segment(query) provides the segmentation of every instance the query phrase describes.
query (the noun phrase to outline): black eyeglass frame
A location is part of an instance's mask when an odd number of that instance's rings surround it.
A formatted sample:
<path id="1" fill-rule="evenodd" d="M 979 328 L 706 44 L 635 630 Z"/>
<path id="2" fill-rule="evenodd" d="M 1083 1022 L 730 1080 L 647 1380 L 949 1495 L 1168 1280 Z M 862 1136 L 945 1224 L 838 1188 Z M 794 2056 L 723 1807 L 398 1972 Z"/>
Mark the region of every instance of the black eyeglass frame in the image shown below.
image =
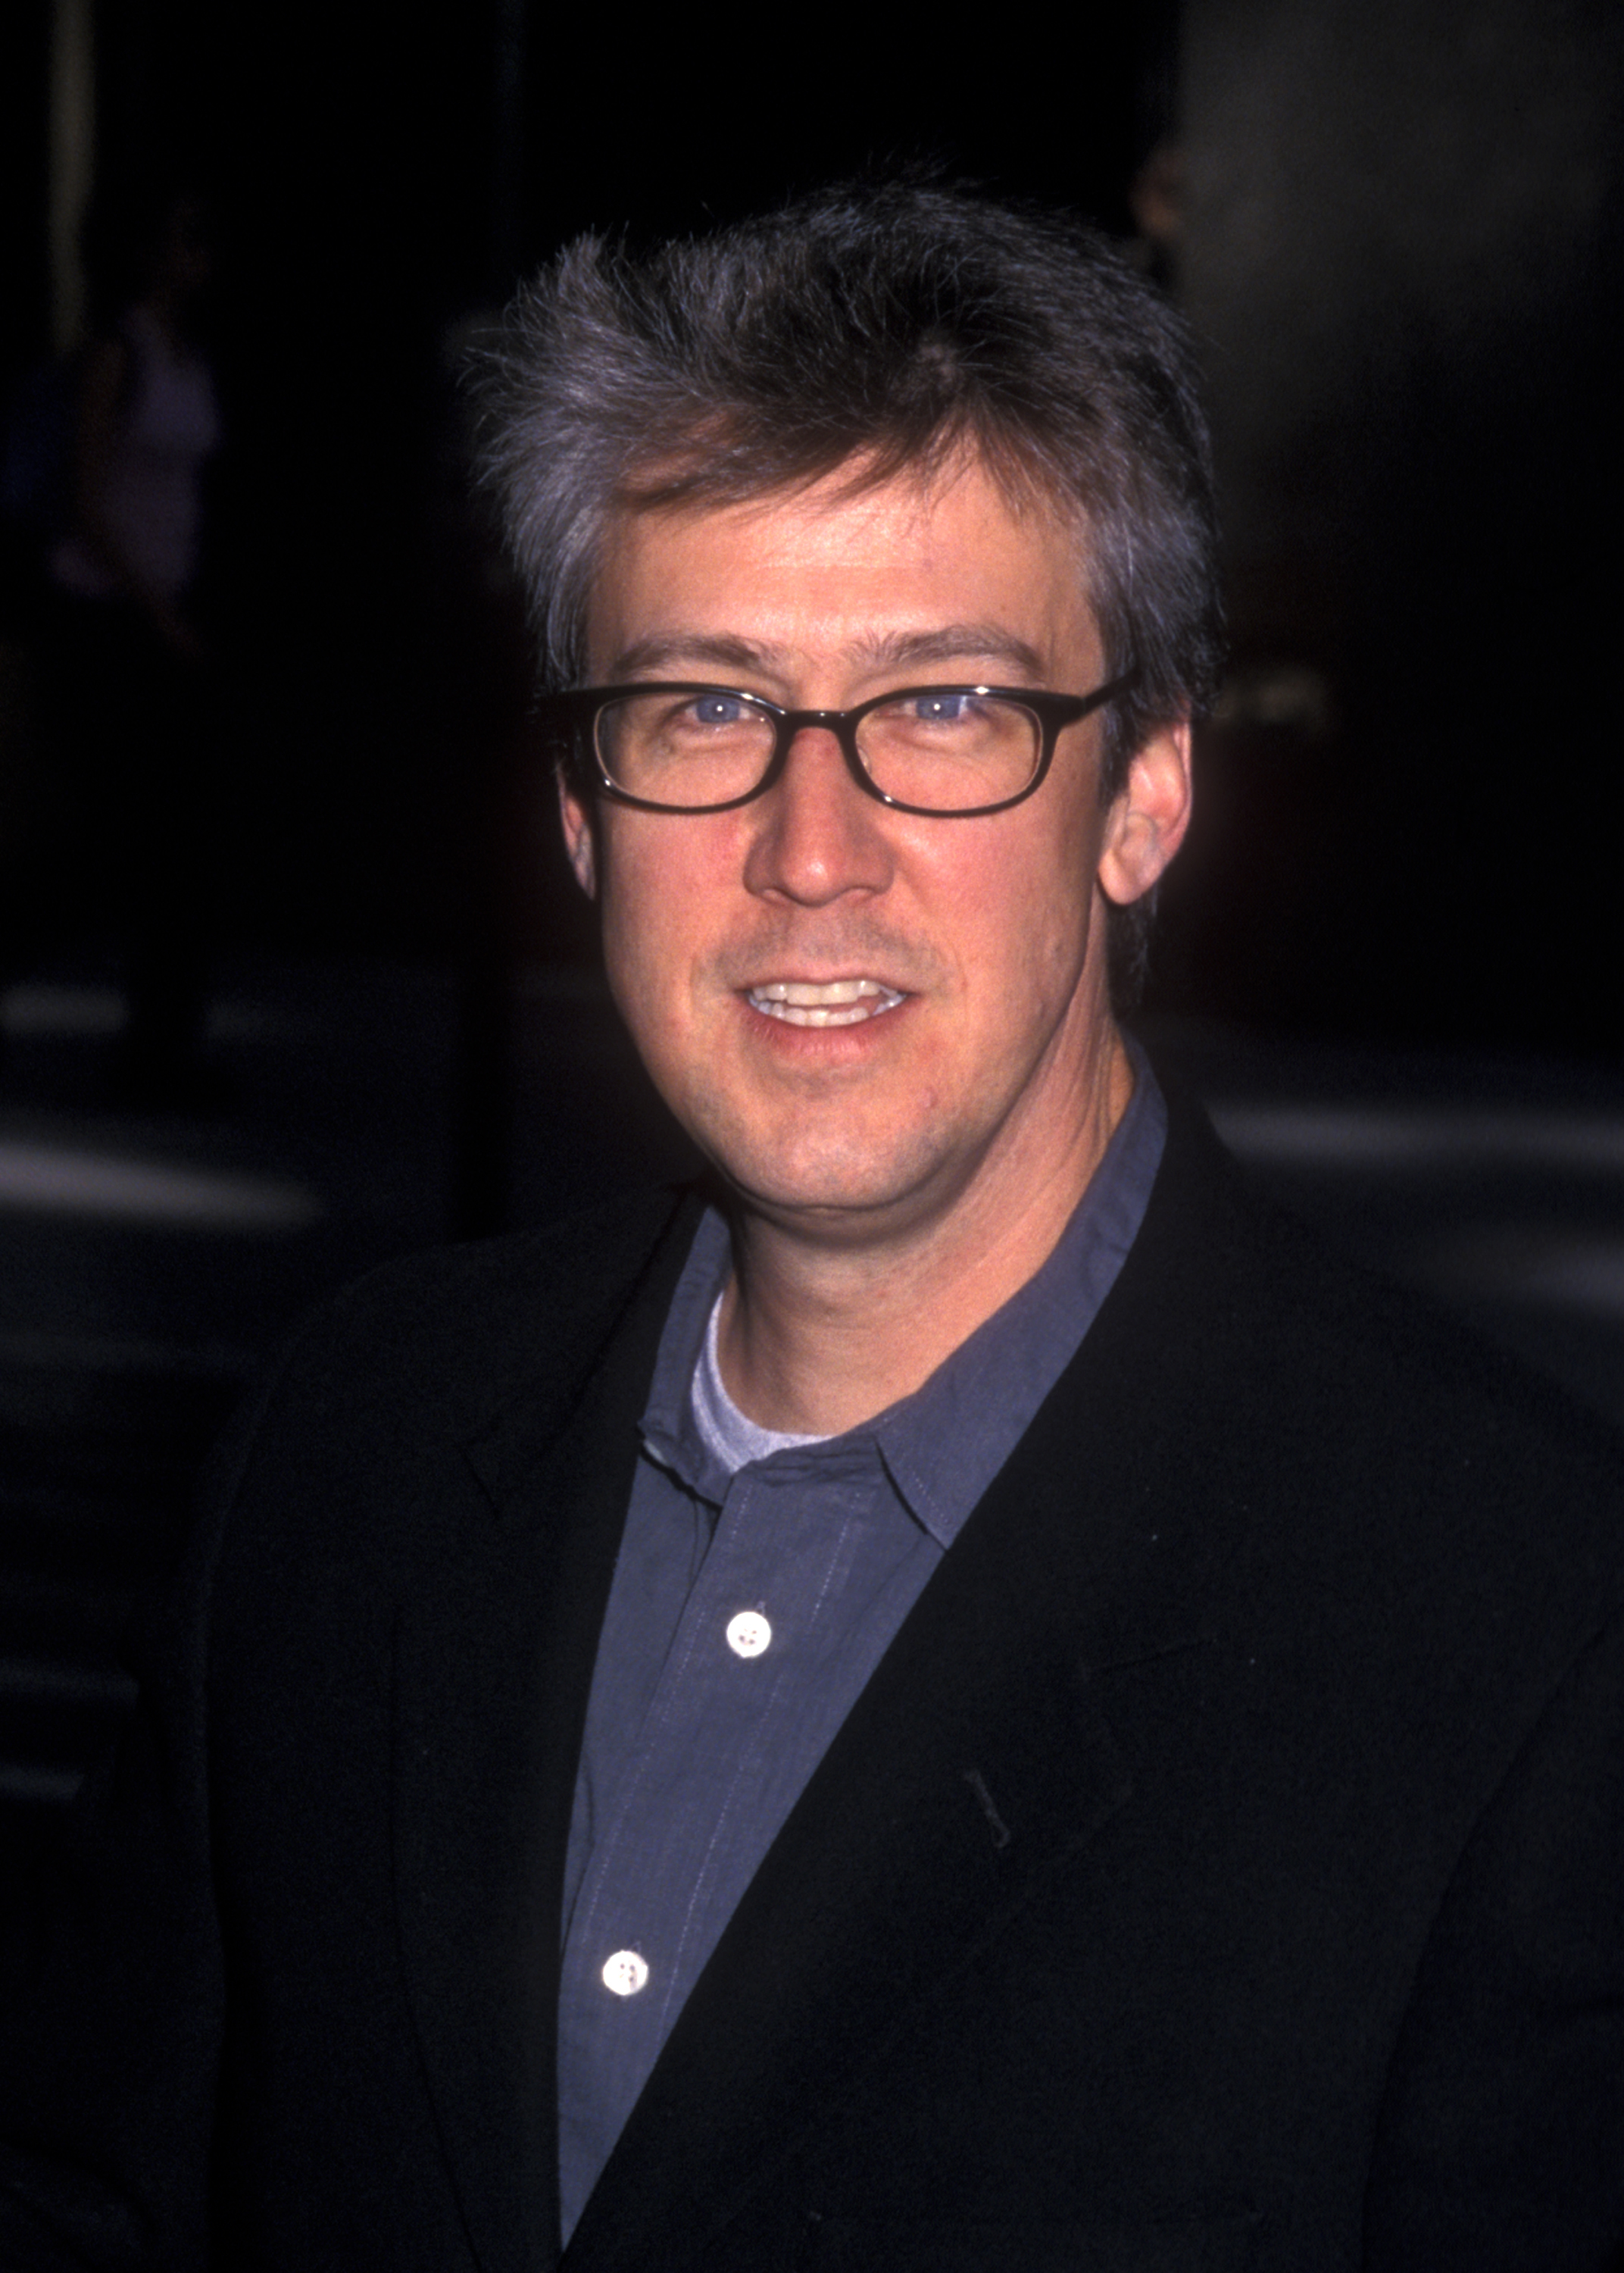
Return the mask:
<path id="1" fill-rule="evenodd" d="M 581 785 L 628 807 L 656 813 L 694 815 L 732 811 L 766 794 L 782 778 L 795 737 L 809 727 L 834 733 L 850 775 L 860 790 L 890 810 L 939 820 L 977 818 L 1007 810 L 1037 793 L 1051 768 L 1059 732 L 1132 689 L 1142 674 L 1136 665 L 1084 696 L 1003 686 L 936 683 L 891 689 L 847 710 L 787 709 L 757 694 L 711 682 L 658 681 L 575 689 L 538 697 L 535 715 L 561 743 L 565 761 Z M 1024 707 L 1038 720 L 1041 734 L 1038 761 L 1029 781 L 1013 796 L 975 807 L 943 809 L 905 803 L 884 792 L 867 772 L 857 744 L 857 728 L 867 715 L 889 704 L 930 695 L 967 695 L 1003 699 Z M 611 702 L 652 694 L 686 695 L 715 694 L 748 702 L 775 721 L 775 743 L 761 776 L 748 791 L 717 805 L 670 805 L 634 795 L 608 775 L 597 746 L 596 721 Z"/>

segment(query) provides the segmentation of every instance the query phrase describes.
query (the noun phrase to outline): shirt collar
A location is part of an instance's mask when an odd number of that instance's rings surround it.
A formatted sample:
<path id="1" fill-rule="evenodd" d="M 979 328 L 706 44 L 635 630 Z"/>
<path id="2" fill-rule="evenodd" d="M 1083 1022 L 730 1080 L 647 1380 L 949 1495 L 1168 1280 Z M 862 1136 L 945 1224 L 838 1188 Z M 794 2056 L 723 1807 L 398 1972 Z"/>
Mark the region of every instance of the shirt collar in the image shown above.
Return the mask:
<path id="1" fill-rule="evenodd" d="M 939 1545 L 947 1547 L 1018 1442 L 1088 1332 L 1140 1229 L 1167 1132 L 1165 1103 L 1142 1051 L 1130 1037 L 1127 1045 L 1135 1078 L 1133 1096 L 1058 1244 L 1035 1275 L 956 1349 L 917 1391 L 843 1436 L 773 1456 L 774 1462 L 807 1462 L 809 1480 L 823 1463 L 846 1467 L 854 1453 L 876 1449 L 901 1499 Z M 708 1317 L 730 1269 L 730 1242 L 723 1217 L 707 1209 L 669 1312 L 641 1429 L 646 1450 L 691 1489 L 719 1506 L 726 1494 L 730 1474 L 702 1438 L 692 1414 L 692 1385 Z"/>

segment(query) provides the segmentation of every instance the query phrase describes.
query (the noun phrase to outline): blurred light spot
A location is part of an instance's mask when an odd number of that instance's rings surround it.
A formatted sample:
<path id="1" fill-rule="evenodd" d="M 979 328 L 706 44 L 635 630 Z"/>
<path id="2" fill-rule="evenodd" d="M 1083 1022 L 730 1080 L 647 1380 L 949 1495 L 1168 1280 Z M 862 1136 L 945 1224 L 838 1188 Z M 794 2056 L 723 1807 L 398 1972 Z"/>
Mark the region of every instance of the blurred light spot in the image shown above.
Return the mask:
<path id="1" fill-rule="evenodd" d="M 0 1659 L 0 1700 L 21 1699 L 58 1705 L 125 1709 L 134 1702 L 138 1686 L 131 1676 L 116 1668 L 101 1668 L 44 1660 Z"/>
<path id="2" fill-rule="evenodd" d="M 312 1223 L 323 1211 L 314 1193 L 289 1180 L 152 1162 L 102 1152 L 0 1139 L 0 1207 L 35 1212 L 217 1229 L 287 1231 Z"/>
<path id="3" fill-rule="evenodd" d="M 1624 1175 L 1624 1119 L 1592 1114 L 1442 1107 L 1359 1107 L 1215 1103 L 1210 1109 L 1215 1124 L 1226 1143 L 1245 1159 L 1272 1165 L 1327 1167 L 1361 1170 L 1403 1170 L 1473 1167 L 1557 1169 Z"/>
<path id="4" fill-rule="evenodd" d="M 0 1760 L 0 1801 L 33 1804 L 71 1805 L 85 1780 L 82 1769 L 63 1769 Z"/>
<path id="5" fill-rule="evenodd" d="M 1526 1227 L 1486 1227 L 1435 1247 L 1430 1257 L 1429 1279 L 1440 1289 L 1602 1317 L 1624 1318 L 1624 1239 L 1567 1230 L 1542 1231 Z"/>
<path id="6" fill-rule="evenodd" d="M 36 983 L 12 986 L 0 1000 L 0 1024 L 10 1036 L 65 1034 L 106 1036 L 122 1032 L 127 1020 L 123 994 L 115 987 Z"/>

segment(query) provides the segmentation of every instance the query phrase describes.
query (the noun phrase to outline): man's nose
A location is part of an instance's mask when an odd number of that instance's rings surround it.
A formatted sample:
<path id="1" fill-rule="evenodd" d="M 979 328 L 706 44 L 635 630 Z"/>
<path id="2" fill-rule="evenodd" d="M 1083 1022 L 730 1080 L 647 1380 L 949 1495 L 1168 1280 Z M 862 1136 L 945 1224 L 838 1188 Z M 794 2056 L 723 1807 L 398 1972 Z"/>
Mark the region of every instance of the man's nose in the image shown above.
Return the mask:
<path id="1" fill-rule="evenodd" d="M 745 881 L 751 891 L 813 905 L 828 903 L 850 891 L 882 892 L 890 881 L 892 865 L 884 808 L 854 782 L 835 735 L 826 728 L 807 727 L 796 735 L 783 772 L 776 784 L 750 809 L 759 819 L 745 864 Z"/>

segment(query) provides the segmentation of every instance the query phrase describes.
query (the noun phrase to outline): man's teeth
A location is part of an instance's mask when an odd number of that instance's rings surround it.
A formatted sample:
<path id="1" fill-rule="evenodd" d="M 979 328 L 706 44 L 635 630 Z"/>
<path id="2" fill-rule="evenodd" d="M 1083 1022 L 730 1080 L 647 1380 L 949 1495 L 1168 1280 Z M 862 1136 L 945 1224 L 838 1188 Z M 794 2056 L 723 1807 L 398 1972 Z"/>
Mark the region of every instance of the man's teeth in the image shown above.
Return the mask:
<path id="1" fill-rule="evenodd" d="M 773 982 L 748 989 L 748 999 L 753 1007 L 766 1015 L 804 1027 L 829 1027 L 859 1023 L 898 1006 L 905 999 L 902 994 L 870 979 L 853 979 L 819 984 L 786 981 Z"/>

